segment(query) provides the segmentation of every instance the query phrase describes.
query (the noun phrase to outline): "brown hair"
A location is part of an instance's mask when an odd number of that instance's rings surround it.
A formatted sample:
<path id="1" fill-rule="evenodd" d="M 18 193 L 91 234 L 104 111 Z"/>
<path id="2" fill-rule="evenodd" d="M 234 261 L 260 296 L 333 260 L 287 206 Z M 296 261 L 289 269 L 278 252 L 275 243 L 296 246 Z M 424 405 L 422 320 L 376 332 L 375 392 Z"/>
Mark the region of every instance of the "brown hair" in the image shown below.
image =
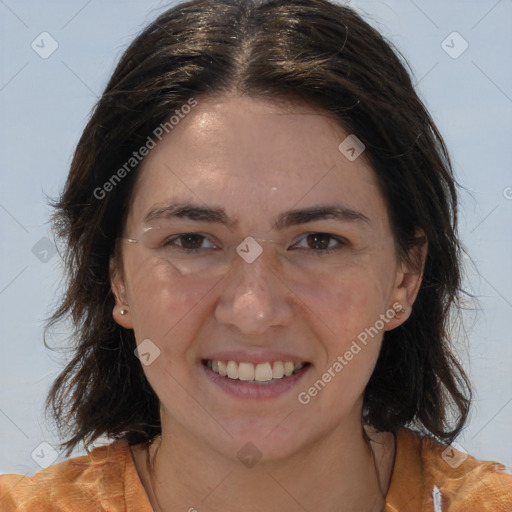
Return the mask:
<path id="1" fill-rule="evenodd" d="M 54 227 L 57 236 L 64 240 L 68 282 L 66 294 L 48 324 L 48 328 L 70 315 L 74 326 L 74 355 L 52 387 L 46 403 L 64 437 L 68 454 L 81 440 L 88 444 L 102 435 L 127 439 L 130 444 L 151 440 L 160 433 L 159 402 L 134 354 L 135 342 L 133 331 L 122 328 L 111 318 L 114 301 L 110 283 L 109 268 L 123 225 L 139 164 L 99 198 L 98 192 L 175 110 L 193 99 L 233 92 L 257 98 L 302 100 L 333 116 L 350 133 L 354 133 L 366 146 L 365 153 L 377 176 L 388 207 L 398 253 L 404 259 L 421 240 L 416 239 L 417 228 L 424 231 L 429 245 L 421 287 L 408 321 L 385 334 L 377 363 L 364 394 L 364 420 L 380 431 L 394 431 L 403 426 L 415 427 L 450 443 L 460 432 L 468 415 L 471 393 L 469 380 L 449 348 L 449 331 L 460 285 L 460 246 L 456 231 L 457 217 L 456 185 L 446 147 L 429 114 L 415 92 L 399 53 L 354 11 L 326 0 L 195 0 L 172 7 L 148 26 L 132 43 L 121 58 L 78 143 L 63 193 L 55 204 Z"/>

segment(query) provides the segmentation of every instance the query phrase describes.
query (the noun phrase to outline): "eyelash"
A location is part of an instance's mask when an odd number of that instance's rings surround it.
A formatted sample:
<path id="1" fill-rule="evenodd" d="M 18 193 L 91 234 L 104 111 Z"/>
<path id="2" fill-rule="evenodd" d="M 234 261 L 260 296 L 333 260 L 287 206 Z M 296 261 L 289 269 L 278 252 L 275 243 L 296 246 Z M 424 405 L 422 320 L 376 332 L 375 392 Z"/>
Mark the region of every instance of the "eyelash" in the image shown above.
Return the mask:
<path id="1" fill-rule="evenodd" d="M 299 241 L 305 240 L 309 235 L 321 235 L 329 237 L 331 240 L 335 240 L 338 244 L 336 248 L 319 249 L 300 248 L 299 250 L 309 250 L 314 254 L 319 256 L 332 253 L 339 250 L 348 245 L 348 241 L 344 238 L 323 232 L 311 232 L 305 234 Z M 185 233 L 169 238 L 162 243 L 163 248 L 169 246 L 177 240 L 184 238 L 188 236 L 201 237 L 205 240 L 209 240 L 206 236 L 199 233 L 190 232 L 192 233 Z M 174 246 L 174 248 L 187 254 L 197 253 L 202 248 L 193 249 L 185 248 L 178 246 Z"/>

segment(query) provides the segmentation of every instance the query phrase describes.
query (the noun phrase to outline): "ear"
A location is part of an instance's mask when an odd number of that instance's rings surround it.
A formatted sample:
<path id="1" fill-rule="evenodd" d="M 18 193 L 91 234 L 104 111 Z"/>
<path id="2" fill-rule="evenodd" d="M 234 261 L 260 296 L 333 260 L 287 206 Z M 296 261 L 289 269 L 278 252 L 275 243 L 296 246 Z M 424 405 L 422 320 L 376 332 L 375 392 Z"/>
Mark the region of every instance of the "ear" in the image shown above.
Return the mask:
<path id="1" fill-rule="evenodd" d="M 109 269 L 110 277 L 111 287 L 115 300 L 115 305 L 113 311 L 113 318 L 117 324 L 128 329 L 133 329 L 133 324 L 127 299 L 126 288 L 123 273 L 121 268 L 119 268 L 119 264 L 113 256 L 110 261 Z"/>
<path id="2" fill-rule="evenodd" d="M 416 235 L 417 243 L 412 247 L 406 260 L 400 263 L 396 276 L 394 286 L 390 300 L 390 309 L 395 310 L 395 315 L 386 325 L 386 330 L 388 331 L 393 329 L 404 323 L 410 316 L 412 311 L 412 307 L 421 286 L 424 269 L 428 251 L 428 242 L 423 230 L 417 230 Z"/>

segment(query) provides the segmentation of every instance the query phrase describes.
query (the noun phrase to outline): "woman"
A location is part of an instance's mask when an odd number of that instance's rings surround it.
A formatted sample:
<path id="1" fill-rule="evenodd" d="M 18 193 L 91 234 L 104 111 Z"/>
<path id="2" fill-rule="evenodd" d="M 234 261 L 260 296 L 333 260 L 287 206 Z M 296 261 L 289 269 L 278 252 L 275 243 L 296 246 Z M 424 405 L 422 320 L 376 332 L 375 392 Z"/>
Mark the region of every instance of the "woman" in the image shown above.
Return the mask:
<path id="1" fill-rule="evenodd" d="M 165 12 L 132 43 L 121 59 L 78 144 L 66 185 L 55 211 L 56 232 L 67 242 L 68 289 L 52 323 L 71 315 L 75 325 L 76 354 L 53 386 L 47 401 L 63 433 L 68 455 L 81 441 L 88 447 L 103 435 L 111 443 L 27 477 L 11 474 L 0 479 L 1 511 L 212 511 L 225 510 L 262 511 L 511 511 L 512 478 L 499 463 L 478 461 L 450 445 L 466 423 L 471 397 L 469 381 L 449 349 L 448 330 L 460 291 L 460 249 L 456 229 L 456 185 L 442 138 L 416 94 L 406 70 L 388 43 L 353 11 L 325 0 L 221 1 L 201 0 L 181 4 Z"/>

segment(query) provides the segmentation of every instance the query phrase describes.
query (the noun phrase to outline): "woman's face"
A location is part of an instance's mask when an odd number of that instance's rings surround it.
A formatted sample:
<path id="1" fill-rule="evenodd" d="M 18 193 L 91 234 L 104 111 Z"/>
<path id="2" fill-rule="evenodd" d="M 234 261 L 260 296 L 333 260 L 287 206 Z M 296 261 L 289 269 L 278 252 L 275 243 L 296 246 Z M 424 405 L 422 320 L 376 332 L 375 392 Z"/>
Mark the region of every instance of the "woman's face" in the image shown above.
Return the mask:
<path id="1" fill-rule="evenodd" d="M 398 261 L 386 206 L 371 168 L 349 138 L 339 150 L 339 145 L 350 135 L 324 114 L 301 105 L 286 106 L 243 97 L 224 97 L 200 101 L 147 156 L 137 181 L 126 224 L 126 235 L 138 242 L 122 241 L 121 266 L 113 274 L 113 287 L 118 299 L 113 318 L 120 324 L 134 331 L 144 372 L 160 400 L 163 431 L 193 437 L 197 443 L 234 458 L 239 450 L 257 450 L 270 458 L 295 454 L 330 434 L 360 430 L 362 396 L 377 360 L 384 330 L 393 329 L 407 318 L 419 285 L 420 276 Z M 176 204 L 194 207 L 174 216 Z M 290 376 L 280 376 L 296 368 L 287 363 L 305 363 Z M 395 313 L 404 306 L 406 313 L 397 318 Z M 175 238 L 190 232 L 196 236 Z M 120 316 L 121 306 L 128 312 Z"/>

